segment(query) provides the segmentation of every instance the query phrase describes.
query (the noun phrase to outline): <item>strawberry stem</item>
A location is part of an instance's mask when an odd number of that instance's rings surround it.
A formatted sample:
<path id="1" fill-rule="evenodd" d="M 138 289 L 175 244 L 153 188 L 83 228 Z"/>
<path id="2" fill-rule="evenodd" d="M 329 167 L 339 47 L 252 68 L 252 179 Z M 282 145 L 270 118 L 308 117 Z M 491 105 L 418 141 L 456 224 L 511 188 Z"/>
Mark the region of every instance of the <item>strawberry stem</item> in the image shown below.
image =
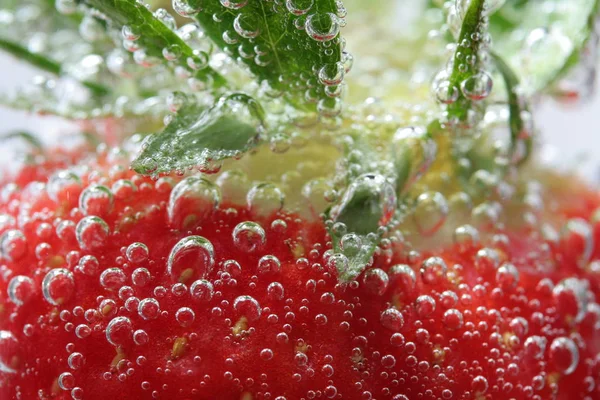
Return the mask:
<path id="1" fill-rule="evenodd" d="M 532 146 L 532 133 L 526 127 L 523 115 L 529 111 L 527 102 L 522 98 L 519 97 L 518 92 L 519 80 L 515 73 L 499 55 L 493 52 L 490 52 L 491 57 L 494 62 L 504 81 L 507 91 L 509 112 L 510 144 L 509 153 L 511 161 L 512 160 L 518 148 L 519 140 L 523 140 L 525 145 L 525 154 L 516 161 L 517 166 L 523 163 L 528 159 Z"/>
<path id="2" fill-rule="evenodd" d="M 479 52 L 483 43 L 483 35 L 486 23 L 483 14 L 485 4 L 485 0 L 471 0 L 463 20 L 453 61 L 452 71 L 449 80 L 451 87 L 458 89 L 462 87 L 467 80 L 479 72 L 480 56 Z M 448 106 L 448 111 L 450 116 L 458 118 L 459 121 L 465 121 L 472 106 L 472 101 L 466 97 L 463 90 L 458 90 L 458 100 Z M 469 60 L 476 60 L 470 63 Z"/>

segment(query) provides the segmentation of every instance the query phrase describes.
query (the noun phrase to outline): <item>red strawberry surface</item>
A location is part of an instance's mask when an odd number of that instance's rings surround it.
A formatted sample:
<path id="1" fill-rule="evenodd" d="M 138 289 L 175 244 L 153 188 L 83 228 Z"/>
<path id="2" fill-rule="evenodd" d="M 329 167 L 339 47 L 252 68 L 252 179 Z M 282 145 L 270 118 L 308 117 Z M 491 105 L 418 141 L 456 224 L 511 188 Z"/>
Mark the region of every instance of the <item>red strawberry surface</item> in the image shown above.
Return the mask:
<path id="1" fill-rule="evenodd" d="M 600 399 L 600 313 L 597 263 L 589 261 L 600 255 L 593 211 L 600 203 L 597 194 L 577 185 L 576 193 L 554 199 L 553 220 L 566 220 L 565 230 L 559 238 L 532 228 L 498 228 L 480 238 L 474 228 L 466 224 L 455 232 L 455 243 L 417 251 L 392 234 L 380 244 L 372 265 L 355 282 L 341 283 L 332 261 L 331 240 L 323 224 L 280 210 L 266 217 L 251 206 L 220 198 L 219 187 L 198 175 L 163 177 L 155 180 L 128 172 L 115 152 L 86 153 L 65 170 L 66 157 L 57 156 L 31 164 L 3 185 L 0 207 L 0 399 L 331 399 Z M 347 247 L 361 238 L 345 237 Z"/>

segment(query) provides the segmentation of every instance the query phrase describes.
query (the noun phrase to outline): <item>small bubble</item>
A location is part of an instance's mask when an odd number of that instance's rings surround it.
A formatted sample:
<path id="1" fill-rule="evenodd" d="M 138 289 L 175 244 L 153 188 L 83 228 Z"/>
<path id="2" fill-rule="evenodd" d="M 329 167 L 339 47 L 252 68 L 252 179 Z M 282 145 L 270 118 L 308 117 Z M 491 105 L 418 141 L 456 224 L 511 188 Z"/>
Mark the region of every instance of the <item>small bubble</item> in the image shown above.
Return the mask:
<path id="1" fill-rule="evenodd" d="M 418 196 L 413 213 L 415 222 L 420 233 L 424 235 L 431 235 L 439 230 L 446 220 L 449 210 L 448 204 L 444 196 L 438 192 L 425 192 Z"/>
<path id="2" fill-rule="evenodd" d="M 257 271 L 259 274 L 274 273 L 278 273 L 281 268 L 281 264 L 278 258 L 272 255 L 265 255 L 259 260 L 258 265 Z"/>
<path id="3" fill-rule="evenodd" d="M 391 330 L 398 331 L 404 326 L 404 318 L 401 312 L 394 308 L 389 308 L 382 312 L 380 318 L 382 325 L 386 328 Z"/>
<path id="4" fill-rule="evenodd" d="M 160 306 L 157 300 L 153 298 L 145 298 L 139 302 L 138 309 L 138 313 L 143 319 L 148 320 L 156 319 L 160 314 Z"/>
<path id="5" fill-rule="evenodd" d="M 111 344 L 115 346 L 119 346 L 127 344 L 132 338 L 133 329 L 131 321 L 126 317 L 114 317 L 108 324 L 106 328 L 106 335 L 107 341 Z"/>
<path id="6" fill-rule="evenodd" d="M 79 221 L 76 227 L 76 234 L 77 240 L 81 248 L 85 250 L 92 250 L 100 247 L 104 245 L 110 233 L 110 229 L 104 220 L 95 216 L 87 216 Z"/>
<path id="7" fill-rule="evenodd" d="M 95 184 L 89 186 L 81 192 L 79 199 L 79 207 L 85 215 L 89 215 L 104 216 L 108 214 L 112 211 L 114 203 L 114 196 L 110 189 L 104 186 Z"/>
<path id="8" fill-rule="evenodd" d="M 463 316 L 461 312 L 456 309 L 450 309 L 445 312 L 443 316 L 442 321 L 445 327 L 451 330 L 456 330 L 462 328 L 463 324 Z"/>
<path id="9" fill-rule="evenodd" d="M 11 301 L 15 304 L 19 306 L 25 303 L 31 296 L 34 292 L 34 283 L 32 279 L 26 276 L 19 275 L 13 277 L 10 281 L 8 285 L 8 295 Z"/>
<path id="10" fill-rule="evenodd" d="M 98 273 L 99 269 L 99 263 L 98 259 L 94 256 L 90 255 L 86 255 L 81 257 L 78 264 L 79 270 L 84 274 L 88 276 L 94 276 Z"/>
<path id="11" fill-rule="evenodd" d="M 391 267 L 388 274 L 392 285 L 396 287 L 403 293 L 409 293 L 415 288 L 416 282 L 416 275 L 412 268 L 408 265 L 404 264 L 400 264 Z"/>
<path id="12" fill-rule="evenodd" d="M 447 268 L 446 264 L 442 258 L 438 257 L 430 257 L 423 262 L 420 269 L 421 276 L 424 282 L 428 284 L 436 284 L 442 280 L 446 278 Z"/>
<path id="13" fill-rule="evenodd" d="M 472 100 L 477 101 L 482 100 L 488 97 L 492 90 L 493 86 L 493 82 L 492 78 L 488 73 L 484 72 L 480 72 L 474 75 L 473 75 L 461 82 L 461 90 L 466 97 Z"/>
<path id="14" fill-rule="evenodd" d="M 487 392 L 488 388 L 488 383 L 487 379 L 483 376 L 479 375 L 474 378 L 473 379 L 471 383 L 471 387 L 476 395 L 481 395 Z"/>
<path id="15" fill-rule="evenodd" d="M 266 242 L 266 234 L 263 228 L 257 223 L 249 221 L 238 223 L 233 231 L 233 240 L 235 245 L 246 252 L 254 252 L 263 247 Z"/>
<path id="16" fill-rule="evenodd" d="M 336 86 L 341 84 L 343 80 L 345 72 L 344 65 L 340 62 L 332 64 L 326 64 L 320 69 L 318 74 L 319 80 L 323 85 L 330 86 Z"/>
<path id="17" fill-rule="evenodd" d="M 297 16 L 306 15 L 304 14 L 308 13 L 313 6 L 315 0 L 286 0 L 285 2 L 287 10 L 291 13 Z"/>
<path id="18" fill-rule="evenodd" d="M 195 314 L 193 310 L 191 308 L 187 307 L 182 307 L 177 310 L 175 317 L 178 323 L 183 327 L 187 327 L 191 325 L 194 321 L 195 319 Z"/>
<path id="19" fill-rule="evenodd" d="M 250 321 L 254 321 L 258 319 L 261 315 L 261 308 L 258 302 L 253 297 L 245 295 L 246 296 L 238 296 L 234 301 L 233 306 L 240 316 L 246 317 Z"/>
<path id="20" fill-rule="evenodd" d="M 274 355 L 274 352 L 270 349 L 266 348 L 261 350 L 260 355 L 261 359 L 267 361 L 272 359 Z"/>
<path id="21" fill-rule="evenodd" d="M 338 17 L 332 13 L 315 13 L 307 16 L 305 27 L 307 34 L 313 39 L 320 42 L 324 42 L 332 40 L 338 35 L 340 28 Z"/>
<path id="22" fill-rule="evenodd" d="M 570 339 L 566 337 L 559 337 L 554 339 L 550 347 L 550 360 L 554 365 L 558 372 L 568 375 L 572 374 L 577 368 L 579 361 L 579 351 L 575 343 Z"/>
<path id="23" fill-rule="evenodd" d="M 116 267 L 112 267 L 105 270 L 101 273 L 100 278 L 100 283 L 105 289 L 112 290 L 117 290 L 122 287 L 125 283 L 127 279 L 125 274 L 122 269 Z"/>
<path id="24" fill-rule="evenodd" d="M 137 329 L 133 334 L 133 340 L 135 344 L 139 346 L 142 345 L 147 344 L 149 341 L 149 336 L 146 331 L 145 331 L 141 329 Z"/>
<path id="25" fill-rule="evenodd" d="M 191 284 L 190 289 L 190 294 L 192 299 L 203 302 L 207 302 L 211 300 L 215 291 L 211 282 L 207 280 L 197 280 Z"/>
<path id="26" fill-rule="evenodd" d="M 141 263 L 147 260 L 149 253 L 148 247 L 144 244 L 139 242 L 135 242 L 128 246 L 126 250 L 126 256 L 129 261 L 133 263 Z"/>
<path id="27" fill-rule="evenodd" d="M 272 282 L 267 288 L 267 296 L 272 300 L 282 300 L 284 297 L 285 292 L 282 284 L 278 282 Z"/>
<path id="28" fill-rule="evenodd" d="M 85 358 L 82 354 L 78 352 L 74 352 L 69 356 L 68 360 L 68 364 L 71 369 L 76 370 L 80 369 L 85 363 Z"/>
<path id="29" fill-rule="evenodd" d="M 191 0 L 172 0 L 172 7 L 174 11 L 182 17 L 191 18 L 197 15 L 202 9 L 199 2 Z"/>
<path id="30" fill-rule="evenodd" d="M 251 188 L 247 195 L 247 207 L 254 216 L 263 217 L 267 217 L 276 213 L 282 209 L 284 202 L 284 194 L 276 185 L 269 183 L 262 183 Z"/>
<path id="31" fill-rule="evenodd" d="M 416 299 L 415 304 L 416 311 L 419 317 L 425 318 L 432 314 L 436 310 L 436 305 L 435 301 L 431 296 L 427 295 L 421 295 Z"/>
<path id="32" fill-rule="evenodd" d="M 188 177 L 177 184 L 173 189 L 170 196 L 167 211 L 170 225 L 175 228 L 181 229 L 185 229 L 198 224 L 204 221 L 216 210 L 220 203 L 221 199 L 219 188 L 211 182 L 203 178 L 192 177 Z"/>
<path id="33" fill-rule="evenodd" d="M 59 375 L 58 382 L 59 387 L 64 390 L 72 390 L 75 384 L 75 379 L 73 375 L 68 372 L 64 372 Z"/>
<path id="34" fill-rule="evenodd" d="M 227 8 L 235 10 L 238 10 L 242 8 L 248 4 L 248 0 L 219 0 L 221 4 L 222 5 Z"/>
<path id="35" fill-rule="evenodd" d="M 498 269 L 496 273 L 496 281 L 499 286 L 505 290 L 514 289 L 517 285 L 519 281 L 519 273 L 517 268 L 513 264 L 509 263 L 503 263 Z"/>
<path id="36" fill-rule="evenodd" d="M 27 249 L 27 240 L 24 234 L 19 230 L 14 229 L 4 232 L 0 237 L 0 255 L 7 260 L 12 261 L 16 261 L 23 257 L 26 253 Z"/>
<path id="37" fill-rule="evenodd" d="M 199 236 L 189 236 L 180 240 L 172 249 L 169 255 L 167 263 L 167 272 L 172 278 L 176 282 L 184 283 L 207 276 L 211 271 L 215 262 L 214 248 L 211 242 L 203 237 Z"/>
<path id="38" fill-rule="evenodd" d="M 260 33 L 259 19 L 252 14 L 248 14 L 240 13 L 235 18 L 233 24 L 234 29 L 240 36 L 244 38 L 251 39 L 256 38 Z"/>
<path id="39" fill-rule="evenodd" d="M 136 268 L 132 273 L 131 277 L 133 285 L 140 287 L 142 287 L 146 285 L 150 282 L 151 278 L 151 275 L 148 269 L 144 268 Z"/>
<path id="40" fill-rule="evenodd" d="M 384 294 L 389 284 L 389 278 L 386 272 L 381 269 L 377 268 L 373 268 L 366 271 L 363 277 L 363 284 L 368 292 L 374 295 L 380 296 Z"/>
<path id="41" fill-rule="evenodd" d="M 49 271 L 44 278 L 42 282 L 42 290 L 44 298 L 51 304 L 58 305 L 65 303 L 72 297 L 75 289 L 75 285 L 73 275 L 69 270 L 62 268 L 57 268 Z"/>

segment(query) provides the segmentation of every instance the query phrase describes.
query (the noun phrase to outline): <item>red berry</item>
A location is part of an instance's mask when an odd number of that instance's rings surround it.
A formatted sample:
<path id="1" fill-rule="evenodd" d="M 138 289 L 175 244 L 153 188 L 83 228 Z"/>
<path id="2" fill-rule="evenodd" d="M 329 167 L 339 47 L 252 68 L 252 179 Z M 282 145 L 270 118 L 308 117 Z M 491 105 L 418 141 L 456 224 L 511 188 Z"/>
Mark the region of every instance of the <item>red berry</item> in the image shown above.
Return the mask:
<path id="1" fill-rule="evenodd" d="M 597 271 L 581 260 L 600 256 L 600 248 L 592 245 L 600 236 L 589 214 L 600 203 L 596 195 L 580 190 L 577 201 L 586 205 L 575 213 L 560 207 L 553 217 L 571 221 L 559 242 L 544 239 L 523 229 L 497 231 L 493 238 L 476 238 L 476 229 L 466 225 L 456 231 L 454 244 L 435 245 L 420 253 L 407 251 L 393 242 L 380 245 L 372 265 L 355 282 L 339 283 L 335 266 L 344 261 L 330 251 L 331 240 L 322 222 L 279 211 L 266 215 L 262 210 L 231 204 L 221 197 L 218 185 L 199 177 L 164 177 L 154 181 L 128 171 L 111 178 L 111 164 L 101 154 L 85 160 L 88 171 L 75 175 L 79 168 L 18 176 L 13 180 L 24 190 L 11 190 L 0 202 L 0 252 L 0 398 L 45 399 L 313 399 L 591 399 L 600 396 L 600 308 L 594 299 L 599 295 Z M 341 241 L 347 250 L 359 245 L 360 238 L 348 236 Z"/>

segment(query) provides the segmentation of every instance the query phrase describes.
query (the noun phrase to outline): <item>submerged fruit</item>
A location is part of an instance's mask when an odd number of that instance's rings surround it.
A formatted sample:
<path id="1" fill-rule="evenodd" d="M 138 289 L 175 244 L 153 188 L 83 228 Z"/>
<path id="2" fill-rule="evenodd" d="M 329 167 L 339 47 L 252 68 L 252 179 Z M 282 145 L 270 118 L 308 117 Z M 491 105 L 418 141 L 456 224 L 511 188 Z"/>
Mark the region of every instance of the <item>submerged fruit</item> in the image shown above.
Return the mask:
<path id="1" fill-rule="evenodd" d="M 572 194 L 587 208 L 568 209 L 569 203 L 558 198 L 552 221 L 568 220 L 561 240 L 545 239 L 529 228 L 494 229 L 492 234 L 465 224 L 456 230 L 455 243 L 427 247 L 419 251 L 394 233 L 379 245 L 372 265 L 353 282 L 340 282 L 330 237 L 321 221 L 304 219 L 282 209 L 266 216 L 250 207 L 231 205 L 226 197 L 215 203 L 220 188 L 208 181 L 196 190 L 197 178 L 164 177 L 154 181 L 131 172 L 110 173 L 113 167 L 102 152 L 85 156 L 86 172 L 81 173 L 78 164 L 33 178 L 17 174 L 14 179 L 24 190 L 6 190 L 0 204 L 2 255 L 0 286 L 0 392 L 2 398 L 145 399 L 302 399 L 325 398 L 372 399 L 466 398 L 564 399 L 597 397 L 600 384 L 598 278 L 594 259 L 600 255 L 592 211 L 600 202 L 600 198 L 582 187 Z M 100 200 L 93 216 L 78 207 L 102 184 L 102 198 L 114 199 L 110 204 Z M 69 175 L 80 184 L 56 192 L 56 177 Z M 342 247 L 348 252 L 361 247 L 360 237 L 343 236 Z"/>

